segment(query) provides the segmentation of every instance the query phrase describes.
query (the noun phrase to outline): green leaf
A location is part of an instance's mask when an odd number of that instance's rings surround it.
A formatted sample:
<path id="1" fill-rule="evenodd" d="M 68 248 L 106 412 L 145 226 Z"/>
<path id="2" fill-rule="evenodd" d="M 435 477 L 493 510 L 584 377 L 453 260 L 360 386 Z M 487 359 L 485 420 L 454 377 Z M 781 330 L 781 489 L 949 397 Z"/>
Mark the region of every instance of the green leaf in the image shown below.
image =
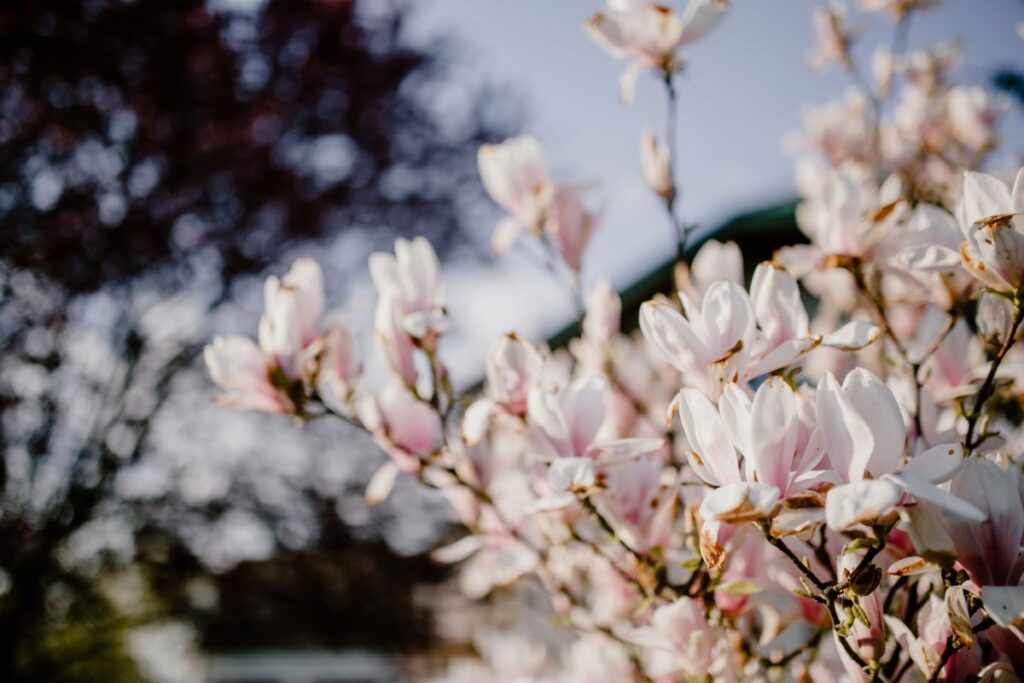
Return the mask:
<path id="1" fill-rule="evenodd" d="M 717 590 L 728 595 L 752 595 L 760 592 L 762 588 L 754 582 L 746 580 L 736 580 L 720 586 Z"/>
<path id="2" fill-rule="evenodd" d="M 690 570 L 695 570 L 699 568 L 702 561 L 700 557 L 696 557 L 681 563 L 680 567 Z"/>
<path id="3" fill-rule="evenodd" d="M 876 539 L 866 537 L 856 539 L 847 544 L 843 549 L 842 554 L 846 554 L 852 552 L 865 548 L 871 548 L 875 547 L 877 543 Z"/>

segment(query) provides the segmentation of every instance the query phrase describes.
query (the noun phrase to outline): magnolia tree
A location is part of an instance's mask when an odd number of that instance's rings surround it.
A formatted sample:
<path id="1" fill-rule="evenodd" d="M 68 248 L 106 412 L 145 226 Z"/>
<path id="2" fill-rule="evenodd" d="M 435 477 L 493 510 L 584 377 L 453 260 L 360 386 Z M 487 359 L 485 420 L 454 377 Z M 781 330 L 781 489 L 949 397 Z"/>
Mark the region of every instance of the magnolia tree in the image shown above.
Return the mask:
<path id="1" fill-rule="evenodd" d="M 885 14 L 895 27 L 892 46 L 877 49 L 863 71 L 850 53 L 856 37 L 845 11 L 835 4 L 814 12 L 818 41 L 811 62 L 848 72 L 852 86 L 840 101 L 807 113 L 798 166 L 798 223 L 811 243 L 785 248 L 755 268 L 748 288 L 738 246 L 708 241 L 688 264 L 684 257 L 693 226 L 682 220 L 674 161 L 675 87 L 686 45 L 704 37 L 727 12 L 723 1 L 692 0 L 681 13 L 639 0 L 613 0 L 585 24 L 586 33 L 608 53 L 627 62 L 619 94 L 628 103 L 637 77 L 650 72 L 665 85 L 669 113 L 663 139 L 646 132 L 641 141 L 643 174 L 664 208 L 678 260 L 675 291 L 642 304 L 638 334 L 620 330 L 621 301 L 606 282 L 586 293 L 580 336 L 558 352 L 510 332 L 492 344 L 481 395 L 456 397 L 441 356 L 447 320 L 438 259 L 425 239 L 398 240 L 394 253 L 373 253 L 368 264 L 378 295 L 374 339 L 391 377 L 378 387 L 360 381 L 360 352 L 346 328 L 319 324 L 324 305 L 320 269 L 300 259 L 283 278 L 269 277 L 257 340 L 218 337 L 206 350 L 206 362 L 228 405 L 298 417 L 334 416 L 367 429 L 391 457 L 367 487 L 368 500 L 383 500 L 401 473 L 443 492 L 468 534 L 435 555 L 461 566 L 462 590 L 476 598 L 525 579 L 543 587 L 553 610 L 579 634 L 559 652 L 521 646 L 531 634 L 502 633 L 500 639 L 477 643 L 478 659 L 451 662 L 445 680 L 586 681 L 791 679 L 810 680 L 990 680 L 1024 673 L 1024 561 L 1018 557 L 1024 529 L 1021 326 L 1024 315 L 1024 170 L 1008 179 L 975 171 L 995 147 L 999 106 L 981 89 L 953 84 L 956 47 L 907 51 L 908 22 L 933 3 L 919 0 L 863 0 L 863 10 Z M 527 239 L 543 246 L 574 289 L 595 220 L 575 185 L 553 178 L 537 141 L 521 137 L 479 149 L 480 176 L 491 198 L 507 212 L 492 240 L 496 252 Z"/>

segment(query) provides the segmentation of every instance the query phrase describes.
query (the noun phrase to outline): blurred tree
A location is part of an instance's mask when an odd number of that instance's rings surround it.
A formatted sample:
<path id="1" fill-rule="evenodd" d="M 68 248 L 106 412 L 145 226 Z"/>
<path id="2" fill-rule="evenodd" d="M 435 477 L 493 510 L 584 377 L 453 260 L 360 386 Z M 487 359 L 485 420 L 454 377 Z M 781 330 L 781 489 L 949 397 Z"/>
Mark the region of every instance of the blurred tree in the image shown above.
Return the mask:
<path id="1" fill-rule="evenodd" d="M 9 0 L 0 9 L 0 449 L 0 680 L 58 680 L 62 649 L 48 635 L 67 628 L 67 618 L 99 604 L 78 562 L 81 530 L 129 509 L 115 493 L 118 475 L 153 449 L 153 425 L 180 374 L 192 367 L 208 331 L 201 325 L 210 310 L 237 293 L 239 282 L 273 264 L 291 244 L 330 238 L 353 226 L 379 237 L 397 232 L 425 234 L 442 250 L 460 242 L 465 208 L 479 197 L 474 161 L 477 145 L 504 136 L 510 129 L 484 90 L 468 91 L 448 79 L 449 60 L 440 44 L 417 50 L 402 42 L 403 5 L 344 0 Z M 121 533 L 119 562 L 135 558 L 134 533 L 141 528 L 171 533 L 175 522 L 134 508 Z M 189 295 L 186 316 L 166 312 L 175 292 Z M 227 503 L 204 511 L 198 518 L 217 519 Z"/>

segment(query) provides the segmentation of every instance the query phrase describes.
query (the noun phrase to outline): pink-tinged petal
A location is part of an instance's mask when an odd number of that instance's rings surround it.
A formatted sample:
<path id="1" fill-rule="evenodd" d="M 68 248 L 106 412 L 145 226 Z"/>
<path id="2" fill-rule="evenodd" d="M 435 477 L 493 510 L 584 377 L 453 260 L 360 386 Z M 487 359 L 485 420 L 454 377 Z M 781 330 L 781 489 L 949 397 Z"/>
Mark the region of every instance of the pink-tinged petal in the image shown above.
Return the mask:
<path id="1" fill-rule="evenodd" d="M 866 469 L 876 477 L 895 471 L 902 459 L 906 438 L 906 428 L 899 405 L 891 391 L 877 376 L 862 368 L 856 368 L 848 374 L 843 383 L 843 390 L 857 412 L 868 425 L 873 435 L 873 449 Z"/>
<path id="2" fill-rule="evenodd" d="M 336 327 L 327 334 L 320 359 L 319 370 L 317 377 L 317 392 L 321 399 L 334 410 L 347 413 L 346 404 L 354 394 L 361 370 L 355 341 L 345 327 Z"/>
<path id="3" fill-rule="evenodd" d="M 648 301 L 641 305 L 639 317 L 641 329 L 645 337 L 663 356 L 665 360 L 682 372 L 693 372 L 714 360 L 703 341 L 696 335 L 689 321 L 667 304 L 656 301 Z"/>
<path id="4" fill-rule="evenodd" d="M 808 439 L 798 457 L 794 462 L 793 467 L 794 474 L 798 476 L 803 473 L 810 472 L 820 463 L 826 453 L 826 447 L 824 437 L 820 428 L 815 428 Z"/>
<path id="5" fill-rule="evenodd" d="M 947 562 L 957 557 L 957 551 L 949 534 L 943 524 L 943 520 L 929 504 L 919 504 L 899 509 L 899 513 L 903 524 L 902 528 L 906 531 L 916 552 L 925 558 Z"/>
<path id="6" fill-rule="evenodd" d="M 596 481 L 596 474 L 593 461 L 585 457 L 569 457 L 556 459 L 548 468 L 547 479 L 548 483 L 552 490 L 559 492 L 585 492 L 592 488 Z"/>
<path id="7" fill-rule="evenodd" d="M 315 328 L 323 312 L 324 306 L 323 275 L 320 266 L 311 258 L 300 258 L 295 261 L 290 269 L 282 279 L 282 286 L 295 296 L 296 320 L 300 333 L 300 345 L 304 347 L 313 341 L 316 335 Z"/>
<path id="8" fill-rule="evenodd" d="M 490 427 L 492 418 L 497 408 L 495 402 L 485 398 L 474 401 L 465 411 L 462 422 L 462 437 L 467 446 L 476 446 L 485 438 Z"/>
<path id="9" fill-rule="evenodd" d="M 703 324 L 705 340 L 714 360 L 721 358 L 736 348 L 741 341 L 744 346 L 749 346 L 754 331 L 755 321 L 754 312 L 747 292 L 737 284 L 724 280 L 713 283 L 705 293 L 701 306 L 701 319 Z"/>
<path id="10" fill-rule="evenodd" d="M 442 431 L 440 417 L 429 404 L 416 398 L 404 387 L 398 384 L 391 383 L 377 396 L 388 439 L 398 447 L 412 454 L 428 454 L 439 439 Z"/>
<path id="11" fill-rule="evenodd" d="M 658 68 L 670 62 L 675 49 L 679 44 L 683 28 L 679 17 L 671 9 L 653 4 L 646 4 L 626 10 L 611 9 L 594 14 L 584 27 L 588 34 L 611 55 L 619 58 L 627 56 L 642 62 L 649 67 Z"/>
<path id="12" fill-rule="evenodd" d="M 376 342 L 390 369 L 408 387 L 415 387 L 418 375 L 414 362 L 414 346 L 411 338 L 404 328 L 404 316 L 400 300 L 394 295 L 382 295 L 378 300 L 375 312 L 374 325 Z"/>
<path id="13" fill-rule="evenodd" d="M 766 484 L 742 482 L 721 487 L 708 494 L 702 502 L 700 510 L 701 517 L 727 523 L 736 524 L 763 519 L 772 515 L 779 503 L 780 497 L 779 488 Z"/>
<path id="14" fill-rule="evenodd" d="M 607 387 L 603 379 L 595 377 L 577 379 L 568 387 L 562 400 L 562 405 L 573 455 L 583 456 L 594 439 L 604 419 Z"/>
<path id="15" fill-rule="evenodd" d="M 204 360 L 213 381 L 228 393 L 220 399 L 221 403 L 238 409 L 272 413 L 290 413 L 295 409 L 291 401 L 270 383 L 267 360 L 255 343 L 247 338 L 238 336 L 218 337 L 204 348 Z"/>
<path id="16" fill-rule="evenodd" d="M 746 392 L 734 383 L 729 383 L 723 389 L 722 395 L 719 400 L 719 411 L 734 444 L 739 451 L 750 463 L 747 474 L 749 479 L 753 478 L 754 469 L 753 462 L 754 458 L 751 440 L 751 428 L 750 415 L 752 407 L 752 401 Z"/>
<path id="17" fill-rule="evenodd" d="M 983 586 L 982 595 L 985 609 L 995 623 L 1004 627 L 1014 627 L 1019 628 L 1024 626 L 1024 586 Z"/>
<path id="18" fill-rule="evenodd" d="M 1009 189 L 1003 182 L 988 174 L 968 171 L 964 175 L 963 209 L 967 223 L 964 228 L 969 229 L 970 225 L 983 218 L 1012 212 L 1012 202 Z"/>
<path id="19" fill-rule="evenodd" d="M 848 481 L 856 481 L 861 479 L 874 449 L 874 436 L 871 429 L 854 407 L 831 373 L 827 373 L 818 383 L 816 406 L 819 425 L 830 461 L 840 474 Z"/>
<path id="20" fill-rule="evenodd" d="M 765 262 L 758 265 L 753 276 L 750 289 L 750 296 L 757 321 L 765 337 L 768 348 L 774 348 L 787 341 L 809 336 L 809 321 L 796 280 L 783 267 L 770 262 Z"/>
<path id="21" fill-rule="evenodd" d="M 899 472 L 909 474 L 934 484 L 944 483 L 954 477 L 966 461 L 967 454 L 960 443 L 946 443 L 932 448 L 914 457 L 906 464 L 900 468 Z"/>
<path id="22" fill-rule="evenodd" d="M 540 352 L 530 343 L 511 333 L 500 337 L 491 347 L 486 361 L 487 391 L 491 398 L 509 412 L 520 416 L 526 412 L 527 396 L 530 389 L 539 379 L 543 366 L 543 358 Z"/>
<path id="23" fill-rule="evenodd" d="M 746 368 L 744 374 L 745 378 L 753 378 L 788 367 L 799 361 L 820 344 L 821 339 L 813 337 L 807 337 L 785 341 L 759 360 Z"/>
<path id="24" fill-rule="evenodd" d="M 443 303 L 443 292 L 441 282 L 440 265 L 437 255 L 427 239 L 421 235 L 409 241 L 400 239 L 396 240 L 396 257 L 402 277 L 408 304 L 413 310 L 427 310 L 440 307 Z"/>
<path id="25" fill-rule="evenodd" d="M 595 217 L 585 209 L 577 191 L 567 186 L 559 186 L 554 192 L 543 228 L 546 238 L 568 267 L 576 273 L 580 270 L 584 252 L 589 242 L 596 223 Z"/>
<path id="26" fill-rule="evenodd" d="M 950 273 L 958 271 L 962 265 L 960 254 L 955 250 L 948 247 L 936 244 L 920 244 L 901 250 L 896 258 L 898 264 L 905 268 L 929 272 Z"/>
<path id="27" fill-rule="evenodd" d="M 899 502 L 903 494 L 902 488 L 887 480 L 862 480 L 829 489 L 826 498 L 826 520 L 829 528 L 838 531 L 845 530 L 858 524 L 870 524 L 890 514 Z"/>
<path id="28" fill-rule="evenodd" d="M 564 456 L 572 455 L 570 446 L 568 425 L 555 397 L 551 393 L 535 387 L 529 390 L 527 404 L 527 414 L 530 425 L 541 432 L 551 447 L 555 450 L 557 455 Z"/>
<path id="29" fill-rule="evenodd" d="M 978 584 L 1006 583 L 1017 558 L 1024 526 L 1024 512 L 1014 479 L 1004 469 L 983 457 L 970 457 L 958 475 L 953 479 L 950 489 L 952 493 L 980 510 L 988 520 L 983 523 L 968 523 L 951 519 L 947 525 L 957 550 L 959 560 Z"/>
<path id="30" fill-rule="evenodd" d="M 948 518 L 974 523 L 981 523 L 987 518 L 984 512 L 970 503 L 938 487 L 931 483 L 912 474 L 902 473 L 895 475 L 886 475 L 886 479 L 902 487 L 916 500 L 920 502 L 927 502 L 933 508 Z"/>
<path id="31" fill-rule="evenodd" d="M 694 256 L 692 260 L 690 269 L 693 283 L 699 292 L 703 292 L 713 283 L 719 280 L 727 280 L 741 286 L 744 284 L 743 257 L 738 245 L 732 241 L 724 243 L 711 239 L 704 243 Z"/>
<path id="32" fill-rule="evenodd" d="M 685 9 L 681 18 L 682 30 L 679 41 L 682 44 L 692 42 L 700 38 L 710 31 L 727 14 L 728 4 L 723 0 L 691 0 Z"/>
<path id="33" fill-rule="evenodd" d="M 709 400 L 697 389 L 685 388 L 680 391 L 680 419 L 690 447 L 689 459 L 698 475 L 711 485 L 724 485 L 738 483 L 740 479 L 737 457 L 724 422 Z"/>
<path id="34" fill-rule="evenodd" d="M 586 452 L 586 457 L 595 460 L 612 463 L 616 462 L 634 460 L 642 456 L 653 455 L 664 448 L 666 444 L 665 439 L 659 438 L 629 437 L 591 445 Z"/>
<path id="35" fill-rule="evenodd" d="M 785 494 L 789 480 L 799 428 L 796 405 L 792 389 L 783 379 L 773 377 L 764 382 L 758 389 L 754 399 L 750 417 L 751 443 L 759 482 L 772 485 Z"/>
<path id="36" fill-rule="evenodd" d="M 881 327 L 865 321 L 855 320 L 847 323 L 838 329 L 822 338 L 821 345 L 848 351 L 855 351 L 870 345 L 882 335 Z"/>
<path id="37" fill-rule="evenodd" d="M 480 176 L 486 190 L 493 200 L 521 224 L 532 229 L 537 228 L 550 196 L 551 182 L 546 160 L 538 142 L 530 136 L 519 136 L 497 144 L 482 145 L 478 153 L 478 168 Z"/>

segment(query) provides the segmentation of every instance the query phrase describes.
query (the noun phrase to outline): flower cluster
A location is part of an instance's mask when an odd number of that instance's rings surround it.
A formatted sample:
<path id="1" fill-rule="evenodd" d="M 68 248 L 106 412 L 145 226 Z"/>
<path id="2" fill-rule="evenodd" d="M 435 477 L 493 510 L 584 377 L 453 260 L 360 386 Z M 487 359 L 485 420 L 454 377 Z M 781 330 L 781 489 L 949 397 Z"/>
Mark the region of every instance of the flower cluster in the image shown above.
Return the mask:
<path id="1" fill-rule="evenodd" d="M 749 285 L 739 247 L 711 240 L 686 259 L 690 228 L 677 215 L 671 118 L 663 143 L 644 133 L 642 166 L 653 193 L 663 202 L 679 258 L 674 291 L 640 306 L 638 332 L 624 329 L 622 301 L 605 280 L 586 293 L 579 337 L 557 350 L 510 332 L 495 341 L 486 358 L 486 382 L 478 395 L 455 396 L 442 355 L 446 317 L 439 260 L 423 238 L 396 241 L 394 253 L 372 254 L 370 272 L 379 297 L 374 320 L 375 341 L 390 378 L 375 387 L 360 379 L 360 353 L 344 327 L 320 324 L 325 299 L 317 264 L 299 259 L 284 278 L 268 278 L 258 343 L 240 337 L 218 338 L 205 351 L 210 373 L 234 407 L 299 416 L 334 415 L 367 429 L 391 458 L 368 485 L 367 500 L 382 501 L 401 472 L 443 492 L 467 534 L 434 554 L 439 561 L 461 564 L 461 589 L 478 599 L 526 584 L 543 587 L 549 608 L 578 633 L 569 646 L 535 628 L 477 633 L 476 658 L 449 661 L 441 680 L 503 681 L 836 680 L 873 681 L 990 679 L 1024 673 L 1024 561 L 1019 553 L 1024 537 L 1024 357 L 1018 344 L 1024 321 L 1024 168 L 1012 179 L 977 171 L 995 144 L 999 105 L 983 91 L 953 84 L 954 49 L 907 51 L 898 41 L 872 59 L 873 83 L 862 79 L 850 48 L 858 38 L 844 11 L 834 4 L 814 16 L 820 39 L 815 64 L 836 63 L 855 79 L 844 99 L 809 113 L 798 168 L 800 226 L 809 240 L 753 267 Z M 525 230 L 576 279 L 596 220 L 574 186 L 553 180 L 538 141 L 523 136 L 480 149 L 479 170 L 487 193 L 507 212 L 492 241 L 500 253 Z M 685 65 L 678 50 L 707 33 L 726 12 L 721 0 L 692 0 L 683 13 L 641 0 L 612 0 L 585 28 L 610 54 L 630 60 L 624 94 L 643 68 L 664 80 L 673 117 L 676 73 Z M 910 17 L 933 2 L 864 0 L 863 10 L 883 13 L 903 38 Z"/>

